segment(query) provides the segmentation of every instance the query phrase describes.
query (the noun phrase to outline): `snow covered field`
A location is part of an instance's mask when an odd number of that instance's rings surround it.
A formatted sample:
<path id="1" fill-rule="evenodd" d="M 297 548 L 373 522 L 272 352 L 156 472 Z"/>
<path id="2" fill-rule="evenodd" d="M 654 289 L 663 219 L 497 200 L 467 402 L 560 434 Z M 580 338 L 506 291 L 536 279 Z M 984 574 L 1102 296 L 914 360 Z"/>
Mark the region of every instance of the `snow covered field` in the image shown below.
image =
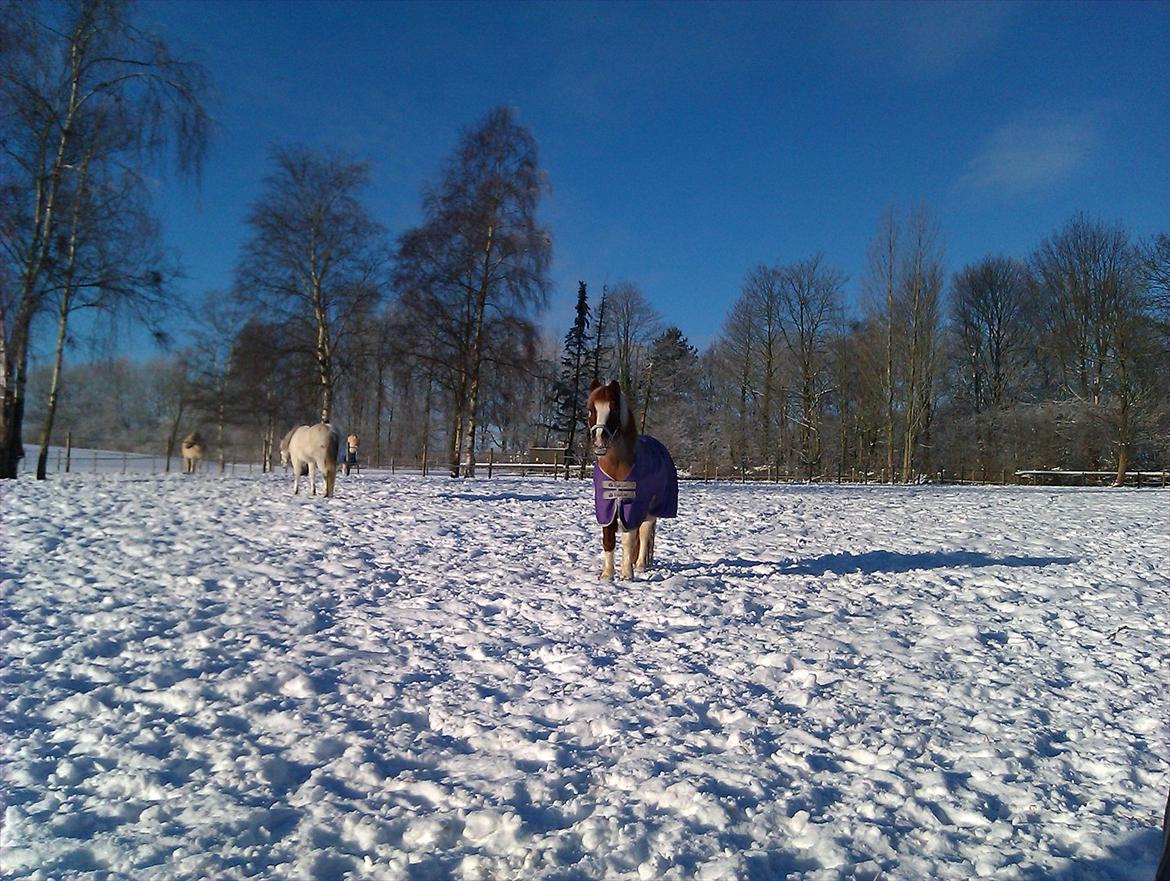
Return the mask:
<path id="1" fill-rule="evenodd" d="M 77 476 L 0 486 L 4 814 L 0 877 L 54 879 L 646 879 L 1151 879 L 1170 772 L 1167 725 L 1170 709 L 1170 491 L 683 484 L 679 520 L 661 525 L 658 572 L 632 583 L 600 583 L 590 485 L 537 478 L 467 481 L 384 475 L 339 478 L 336 499 L 293 497 L 283 477 Z"/>

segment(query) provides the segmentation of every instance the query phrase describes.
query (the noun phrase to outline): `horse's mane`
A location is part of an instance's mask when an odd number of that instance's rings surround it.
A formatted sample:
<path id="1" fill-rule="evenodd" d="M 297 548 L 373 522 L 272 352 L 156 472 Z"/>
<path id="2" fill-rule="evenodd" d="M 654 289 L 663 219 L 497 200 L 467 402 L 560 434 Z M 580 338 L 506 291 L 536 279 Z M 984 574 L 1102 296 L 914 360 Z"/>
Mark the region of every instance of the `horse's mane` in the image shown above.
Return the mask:
<path id="1" fill-rule="evenodd" d="M 302 426 L 298 425 L 290 429 L 283 438 L 280 444 L 280 449 L 285 452 L 288 451 L 292 436 Z"/>

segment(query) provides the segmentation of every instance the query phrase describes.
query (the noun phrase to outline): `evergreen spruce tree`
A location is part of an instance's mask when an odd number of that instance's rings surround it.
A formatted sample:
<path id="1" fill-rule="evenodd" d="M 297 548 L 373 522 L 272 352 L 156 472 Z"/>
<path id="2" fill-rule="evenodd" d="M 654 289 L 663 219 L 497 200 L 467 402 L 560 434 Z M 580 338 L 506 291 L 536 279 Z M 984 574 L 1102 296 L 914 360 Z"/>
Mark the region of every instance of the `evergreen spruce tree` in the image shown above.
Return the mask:
<path id="1" fill-rule="evenodd" d="M 580 281 L 574 324 L 565 336 L 561 361 L 562 367 L 561 377 L 557 384 L 557 432 L 564 436 L 568 461 L 576 461 L 577 430 L 580 425 L 583 434 L 586 419 L 583 404 L 585 377 L 588 368 L 590 336 L 588 332 L 591 316 L 587 298 L 587 287 L 584 281 Z"/>
<path id="2" fill-rule="evenodd" d="M 603 286 L 602 296 L 598 306 L 590 356 L 591 378 L 603 381 L 603 375 L 609 370 L 611 346 L 607 337 L 609 330 L 608 318 L 609 294 L 608 287 Z"/>

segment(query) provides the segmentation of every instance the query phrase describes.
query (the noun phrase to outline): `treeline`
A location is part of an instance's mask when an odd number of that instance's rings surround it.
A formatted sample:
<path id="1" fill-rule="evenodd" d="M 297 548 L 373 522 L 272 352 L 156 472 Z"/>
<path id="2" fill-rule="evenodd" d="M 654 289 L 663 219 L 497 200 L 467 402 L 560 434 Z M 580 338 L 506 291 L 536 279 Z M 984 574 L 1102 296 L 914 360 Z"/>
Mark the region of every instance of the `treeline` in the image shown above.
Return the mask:
<path id="1" fill-rule="evenodd" d="M 1121 228 L 1076 215 L 1022 258 L 990 256 L 946 276 L 937 235 L 927 213 L 919 208 L 903 218 L 891 211 L 882 220 L 870 250 L 862 315 L 845 309 L 844 277 L 818 257 L 750 269 L 717 337 L 701 352 L 654 310 L 635 283 L 616 283 L 591 295 L 585 281 L 579 285 L 574 322 L 559 343 L 542 340 L 531 322 L 513 310 L 486 321 L 474 426 L 478 456 L 526 453 L 532 447 L 565 446 L 577 462 L 588 457 L 582 403 L 592 377 L 617 377 L 634 400 L 639 427 L 665 440 L 683 468 L 699 473 L 753 471 L 811 479 L 917 480 L 941 470 L 996 479 L 1019 468 L 1166 469 L 1170 457 L 1170 236 L 1135 244 Z M 82 437 L 132 440 L 135 449 L 156 451 L 185 425 L 218 426 L 210 435 L 235 458 L 272 459 L 272 443 L 284 428 L 317 412 L 322 400 L 312 334 L 281 322 L 249 319 L 232 334 L 210 326 L 191 348 L 147 364 L 84 365 L 69 376 L 63 421 Z M 330 394 L 333 419 L 364 437 L 363 451 L 374 463 L 443 462 L 455 473 L 472 473 L 458 439 L 472 430 L 467 413 L 472 348 L 471 297 L 462 310 L 437 307 L 427 313 L 400 291 L 379 309 L 368 308 L 336 347 Z"/>
<path id="2" fill-rule="evenodd" d="M 179 434 L 196 426 L 223 455 L 272 463 L 279 438 L 293 424 L 324 419 L 362 436 L 362 453 L 376 463 L 427 460 L 469 477 L 487 450 L 520 455 L 534 447 L 564 446 L 574 461 L 587 458 L 582 404 L 590 379 L 617 377 L 633 400 L 640 429 L 660 436 L 689 471 L 763 470 L 807 479 L 870 478 L 906 482 L 946 469 L 996 474 L 1022 467 L 1097 469 L 1166 468 L 1170 451 L 1170 237 L 1136 242 L 1122 226 L 1077 214 L 1024 254 L 987 257 L 967 267 L 946 268 L 937 223 L 926 208 L 890 209 L 878 220 L 863 277 L 851 280 L 816 254 L 749 268 L 722 325 L 702 352 L 650 304 L 634 279 L 602 287 L 580 282 L 573 324 L 549 339 L 538 324 L 549 296 L 552 234 L 540 221 L 540 201 L 547 189 L 534 137 L 507 108 L 496 108 L 466 130 L 423 193 L 420 225 L 392 237 L 365 204 L 370 165 L 338 152 L 277 146 L 238 253 L 233 285 L 190 310 L 191 331 L 174 353 L 141 366 L 124 360 L 69 368 L 63 354 L 82 311 L 152 320 L 176 285 L 140 183 L 143 164 L 168 152 L 193 169 L 206 142 L 205 71 L 172 58 L 161 40 L 132 27 L 122 2 L 93 0 L 70 6 L 13 6 L 0 90 L 7 129 L 3 175 L 4 398 L 0 434 L 0 476 L 14 476 L 26 410 L 42 443 L 69 431 L 86 443 L 172 452 Z M 54 343 L 46 365 L 32 370 L 30 352 L 37 330 Z M 845 285 L 852 280 L 861 294 L 851 307 Z"/>

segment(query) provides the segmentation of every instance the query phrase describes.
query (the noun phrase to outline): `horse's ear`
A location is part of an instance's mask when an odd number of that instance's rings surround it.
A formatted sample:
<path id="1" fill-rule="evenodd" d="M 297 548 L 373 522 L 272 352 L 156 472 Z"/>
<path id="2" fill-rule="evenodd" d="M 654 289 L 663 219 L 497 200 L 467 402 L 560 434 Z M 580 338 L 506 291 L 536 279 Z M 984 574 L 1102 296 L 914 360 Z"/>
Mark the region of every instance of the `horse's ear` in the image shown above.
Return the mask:
<path id="1" fill-rule="evenodd" d="M 598 379 L 594 377 L 591 382 L 590 387 L 590 392 L 593 391 L 602 386 Z"/>
<path id="2" fill-rule="evenodd" d="M 621 394 L 621 386 L 618 380 L 615 379 L 610 382 L 608 388 L 616 394 Z"/>

